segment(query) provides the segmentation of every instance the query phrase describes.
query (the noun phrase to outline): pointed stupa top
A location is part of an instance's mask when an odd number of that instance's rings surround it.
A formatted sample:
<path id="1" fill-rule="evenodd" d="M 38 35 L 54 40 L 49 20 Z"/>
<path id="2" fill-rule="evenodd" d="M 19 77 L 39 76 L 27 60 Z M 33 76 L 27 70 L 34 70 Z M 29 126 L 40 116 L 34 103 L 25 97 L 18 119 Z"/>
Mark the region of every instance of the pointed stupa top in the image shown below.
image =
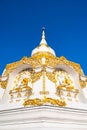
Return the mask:
<path id="1" fill-rule="evenodd" d="M 40 44 L 40 45 L 44 44 L 47 45 L 47 43 L 45 39 L 45 28 L 43 26 L 42 31 L 42 38 Z"/>
<path id="2" fill-rule="evenodd" d="M 55 53 L 53 49 L 47 45 L 47 43 L 45 37 L 45 28 L 43 26 L 42 31 L 42 39 L 41 37 L 40 45 L 33 50 L 31 55 L 33 55 L 37 53 L 38 52 L 48 52 L 54 55 L 55 57 Z"/>

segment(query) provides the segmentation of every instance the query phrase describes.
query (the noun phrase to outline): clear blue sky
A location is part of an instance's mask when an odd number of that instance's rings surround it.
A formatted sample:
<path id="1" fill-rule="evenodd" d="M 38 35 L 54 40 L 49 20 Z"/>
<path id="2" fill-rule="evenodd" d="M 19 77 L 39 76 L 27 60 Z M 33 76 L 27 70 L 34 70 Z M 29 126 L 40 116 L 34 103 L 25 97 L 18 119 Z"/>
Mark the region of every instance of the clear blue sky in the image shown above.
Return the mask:
<path id="1" fill-rule="evenodd" d="M 57 56 L 59 57 L 63 55 L 69 60 L 79 63 L 81 66 L 86 75 L 87 75 L 87 0 L 0 0 L 0 76 L 3 71 L 6 65 L 6 64 L 14 62 L 20 60 L 23 56 L 27 56 L 30 57 L 32 49 L 34 49 L 39 43 L 41 39 L 41 28 L 44 26 L 46 29 L 46 38 L 48 45 L 52 47 L 55 51 Z"/>

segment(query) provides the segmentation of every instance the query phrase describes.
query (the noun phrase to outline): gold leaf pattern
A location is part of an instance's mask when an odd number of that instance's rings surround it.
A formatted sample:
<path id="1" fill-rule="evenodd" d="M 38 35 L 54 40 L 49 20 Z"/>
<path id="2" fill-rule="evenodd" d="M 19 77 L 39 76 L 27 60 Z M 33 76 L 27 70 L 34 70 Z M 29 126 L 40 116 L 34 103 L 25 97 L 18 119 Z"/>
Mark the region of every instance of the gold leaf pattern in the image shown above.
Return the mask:
<path id="1" fill-rule="evenodd" d="M 39 73 L 34 73 L 32 77 L 32 83 L 34 83 L 38 80 L 39 80 L 42 75 L 42 72 L 37 72 Z"/>
<path id="2" fill-rule="evenodd" d="M 55 83 L 58 81 L 55 79 L 55 73 L 47 72 L 46 73 L 46 77 L 47 75 L 48 79 Z"/>
<path id="3" fill-rule="evenodd" d="M 66 102 L 62 99 L 59 100 L 59 99 L 46 98 L 45 100 L 42 100 L 38 98 L 34 98 L 36 99 L 29 99 L 25 100 L 23 104 L 25 106 L 32 105 L 36 106 L 35 105 L 37 106 L 40 105 L 48 104 L 49 103 L 53 105 L 62 106 L 66 106 Z"/>

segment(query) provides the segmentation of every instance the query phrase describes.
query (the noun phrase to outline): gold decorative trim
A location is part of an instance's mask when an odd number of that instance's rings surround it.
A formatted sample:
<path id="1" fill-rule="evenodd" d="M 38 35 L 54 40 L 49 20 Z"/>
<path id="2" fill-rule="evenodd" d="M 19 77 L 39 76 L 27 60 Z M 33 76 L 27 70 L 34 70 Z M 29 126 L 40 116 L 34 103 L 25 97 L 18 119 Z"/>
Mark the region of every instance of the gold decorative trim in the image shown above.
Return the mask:
<path id="1" fill-rule="evenodd" d="M 20 61 L 12 63 L 13 64 L 9 64 L 7 65 L 5 70 L 3 74 L 4 76 L 8 75 L 17 68 L 21 65 L 25 64 L 29 64 L 33 69 L 39 67 L 43 66 L 42 59 L 44 56 L 45 60 L 45 66 L 52 67 L 50 68 L 55 68 L 58 66 L 56 65 L 63 64 L 67 65 L 71 67 L 76 71 L 80 74 L 78 75 L 83 75 L 82 69 L 81 68 L 79 64 L 69 61 L 64 57 L 62 56 L 59 58 L 58 58 L 49 52 L 39 52 L 35 54 L 29 58 L 25 57 L 23 57 Z M 49 79 L 53 82 L 55 83 L 56 81 L 55 77 L 55 73 L 47 73 L 46 71 L 46 74 L 48 78 Z M 33 84 L 35 82 L 41 77 L 42 73 L 43 72 L 38 72 L 40 73 L 34 73 L 34 77 L 32 81 Z M 3 81 L 2 85 L 3 83 L 2 87 L 3 86 L 2 88 L 6 88 L 6 82 L 4 83 Z M 84 82 L 83 84 L 81 81 L 81 85 L 83 89 L 85 86 L 86 85 L 82 85 L 86 83 Z"/>
<path id="2" fill-rule="evenodd" d="M 36 99 L 28 99 L 24 101 L 23 105 L 26 106 L 30 105 L 34 106 L 38 106 L 47 104 L 51 103 L 49 104 L 60 106 L 66 106 L 66 102 L 62 99 L 59 100 L 59 99 L 45 98 L 45 101 L 44 99 L 42 100 L 38 98 L 34 98 Z"/>
<path id="3" fill-rule="evenodd" d="M 43 95 L 48 95 L 49 93 L 49 91 L 40 91 L 40 94 Z"/>
<path id="4" fill-rule="evenodd" d="M 70 66 L 76 70 L 80 75 L 83 75 L 82 68 L 81 70 L 80 64 L 78 64 L 74 62 L 72 62 L 68 60 L 63 56 L 61 56 L 58 60 L 69 66 Z"/>
<path id="5" fill-rule="evenodd" d="M 33 73 L 32 76 L 32 83 L 34 83 L 38 80 L 39 80 L 42 75 L 42 72 L 37 72 L 39 73 Z"/>
<path id="6" fill-rule="evenodd" d="M 55 77 L 56 74 L 55 73 L 47 72 L 46 73 L 46 77 L 47 75 L 48 79 L 55 83 L 57 82 L 56 78 Z"/>
<path id="7" fill-rule="evenodd" d="M 48 66 L 55 67 L 59 64 L 63 64 L 63 63 L 67 65 L 72 67 L 73 68 L 81 75 L 83 75 L 83 73 L 79 64 L 69 61 L 63 56 L 62 56 L 59 58 L 55 57 L 55 56 L 48 52 L 39 52 L 33 55 L 33 56 L 29 58 L 25 57 L 23 57 L 20 61 L 12 63 L 7 65 L 5 70 L 4 75 L 6 75 L 10 73 L 15 69 L 21 65 L 24 64 L 29 64 L 33 67 L 31 68 L 35 68 L 39 66 L 42 66 L 42 57 L 45 57 L 46 59 L 46 63 L 44 63 Z"/>
<path id="8" fill-rule="evenodd" d="M 78 89 L 74 89 L 74 86 L 59 86 L 56 88 L 59 92 L 59 90 L 69 91 L 70 92 L 79 93 L 79 90 Z"/>
<path id="9" fill-rule="evenodd" d="M 9 75 L 9 73 L 10 73 L 21 65 L 26 63 L 27 60 L 28 62 L 28 58 L 27 57 L 23 57 L 21 60 L 10 64 L 7 64 L 6 68 L 5 69 L 4 75 Z"/>
<path id="10" fill-rule="evenodd" d="M 4 81 L 0 81 L 0 84 L 1 88 L 6 89 L 8 81 L 8 80 Z"/>
<path id="11" fill-rule="evenodd" d="M 81 80 L 79 80 L 81 87 L 81 88 L 85 88 L 86 86 L 86 82 Z"/>

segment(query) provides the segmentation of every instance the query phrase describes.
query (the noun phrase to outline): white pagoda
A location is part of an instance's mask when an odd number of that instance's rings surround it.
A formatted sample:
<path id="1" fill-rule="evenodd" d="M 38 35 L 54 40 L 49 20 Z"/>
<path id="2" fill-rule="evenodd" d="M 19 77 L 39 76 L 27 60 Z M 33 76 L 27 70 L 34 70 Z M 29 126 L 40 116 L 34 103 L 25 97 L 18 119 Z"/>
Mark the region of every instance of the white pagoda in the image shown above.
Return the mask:
<path id="1" fill-rule="evenodd" d="M 7 64 L 5 69 L 0 77 L 0 130 L 30 130 L 28 129 L 34 130 L 38 129 L 43 130 L 51 130 L 55 127 L 55 130 L 87 130 L 87 78 L 84 74 L 79 64 L 72 62 L 68 60 L 63 56 L 59 57 L 56 57 L 56 55 L 53 49 L 47 45 L 47 41 L 46 43 L 44 28 L 42 31 L 42 38 L 39 46 L 34 49 L 31 54 L 31 57 L 24 57 L 19 61 L 9 64 Z"/>

